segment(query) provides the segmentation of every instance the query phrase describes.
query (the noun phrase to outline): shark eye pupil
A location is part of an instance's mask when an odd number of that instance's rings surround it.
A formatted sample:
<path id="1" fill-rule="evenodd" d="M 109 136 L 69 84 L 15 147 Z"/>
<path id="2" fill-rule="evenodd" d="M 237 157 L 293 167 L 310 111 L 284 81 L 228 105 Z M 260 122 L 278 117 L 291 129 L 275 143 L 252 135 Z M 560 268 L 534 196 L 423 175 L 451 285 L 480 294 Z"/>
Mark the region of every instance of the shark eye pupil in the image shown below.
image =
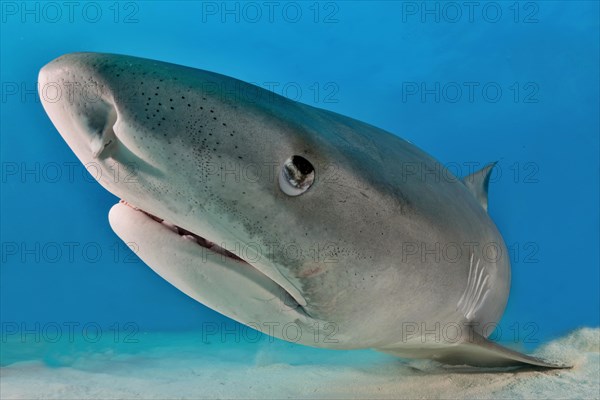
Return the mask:
<path id="1" fill-rule="evenodd" d="M 292 156 L 291 158 L 291 162 L 297 169 L 301 174 L 306 176 L 307 175 L 311 174 L 314 170 L 314 169 L 311 163 L 303 157 L 299 156 Z"/>
<path id="2" fill-rule="evenodd" d="M 282 191 L 289 196 L 297 196 L 307 191 L 314 181 L 314 167 L 308 160 L 301 156 L 295 155 L 286 160 L 281 170 L 279 178 L 279 184 Z"/>

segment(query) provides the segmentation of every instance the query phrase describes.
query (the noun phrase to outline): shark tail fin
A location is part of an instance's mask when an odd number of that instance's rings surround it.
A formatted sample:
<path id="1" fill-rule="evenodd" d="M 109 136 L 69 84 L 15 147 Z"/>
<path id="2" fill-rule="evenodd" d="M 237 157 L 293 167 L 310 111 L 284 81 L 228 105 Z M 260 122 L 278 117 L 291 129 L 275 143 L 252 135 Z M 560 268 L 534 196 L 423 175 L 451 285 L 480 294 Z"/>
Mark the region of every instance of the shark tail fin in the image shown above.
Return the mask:
<path id="1" fill-rule="evenodd" d="M 494 162 L 487 165 L 478 171 L 474 172 L 474 173 L 464 177 L 462 181 L 464 184 L 479 202 L 482 207 L 487 211 L 488 207 L 488 189 L 490 177 L 492 171 L 497 162 Z"/>
<path id="2" fill-rule="evenodd" d="M 479 367 L 524 367 L 551 368 L 555 369 L 566 368 L 572 368 L 572 366 L 560 363 L 557 363 L 531 356 L 526 355 L 502 346 L 489 340 L 475 332 L 471 331 L 470 339 L 451 347 L 442 349 L 439 353 L 434 355 L 435 360 L 446 364 L 457 365 L 467 365 Z"/>

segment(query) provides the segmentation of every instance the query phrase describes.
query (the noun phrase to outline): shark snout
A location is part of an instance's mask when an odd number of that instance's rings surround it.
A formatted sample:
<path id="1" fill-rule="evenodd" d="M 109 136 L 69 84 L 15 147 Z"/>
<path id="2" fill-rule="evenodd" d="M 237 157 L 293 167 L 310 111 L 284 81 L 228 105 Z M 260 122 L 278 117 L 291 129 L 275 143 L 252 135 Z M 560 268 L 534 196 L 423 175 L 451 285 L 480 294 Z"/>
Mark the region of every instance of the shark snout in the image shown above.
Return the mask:
<path id="1" fill-rule="evenodd" d="M 118 114 L 112 89 L 104 82 L 95 65 L 85 61 L 85 53 L 76 53 L 60 57 L 49 63 L 40 70 L 38 80 L 38 91 L 44 109 L 63 137 L 80 158 L 95 159 L 102 156 L 116 139 L 114 128 Z"/>

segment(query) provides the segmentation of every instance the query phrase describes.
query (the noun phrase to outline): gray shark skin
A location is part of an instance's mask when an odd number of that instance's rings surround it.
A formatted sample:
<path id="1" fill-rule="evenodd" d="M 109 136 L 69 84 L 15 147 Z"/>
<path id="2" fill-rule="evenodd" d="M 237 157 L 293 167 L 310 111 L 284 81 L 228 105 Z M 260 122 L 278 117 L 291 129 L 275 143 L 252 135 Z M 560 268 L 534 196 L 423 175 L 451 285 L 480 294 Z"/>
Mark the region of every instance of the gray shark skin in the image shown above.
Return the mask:
<path id="1" fill-rule="evenodd" d="M 351 118 L 295 102 L 239 80 L 207 71 L 123 55 L 73 52 L 44 65 L 39 74 L 40 96 L 47 114 L 81 162 L 97 165 L 99 183 L 122 200 L 111 209 L 108 221 L 123 241 L 134 244 L 135 251 L 154 271 L 189 296 L 235 320 L 270 335 L 309 346 L 338 349 L 372 348 L 403 357 L 430 358 L 444 363 L 491 367 L 530 365 L 549 368 L 566 367 L 506 349 L 487 339 L 504 311 L 510 288 L 510 262 L 503 239 L 487 213 L 487 187 L 492 164 L 461 181 L 418 147 L 390 133 Z"/>

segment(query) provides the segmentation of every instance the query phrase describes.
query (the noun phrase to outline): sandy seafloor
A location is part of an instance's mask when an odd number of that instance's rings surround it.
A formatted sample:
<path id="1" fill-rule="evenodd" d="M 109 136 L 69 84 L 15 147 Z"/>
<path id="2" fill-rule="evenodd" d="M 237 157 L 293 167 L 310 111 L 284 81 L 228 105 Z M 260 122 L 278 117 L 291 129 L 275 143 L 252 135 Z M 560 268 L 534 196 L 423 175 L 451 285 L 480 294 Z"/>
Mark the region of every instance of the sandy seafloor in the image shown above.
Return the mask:
<path id="1" fill-rule="evenodd" d="M 446 399 L 467 398 L 587 399 L 600 398 L 600 329 L 582 328 L 562 338 L 538 347 L 533 354 L 571 363 L 574 367 L 569 370 L 480 370 L 461 367 L 446 367 L 427 360 L 402 360 L 374 351 L 337 351 L 308 348 L 276 340 L 262 339 L 256 343 L 245 343 L 232 341 L 204 343 L 194 334 L 170 333 L 141 335 L 138 343 L 125 344 L 107 340 L 92 344 L 76 340 L 65 343 L 46 344 L 7 340 L 2 343 L 2 365 L 0 377 L 0 398 L 4 400 L 44 398 L 61 399 L 193 399 L 274 399 L 289 398 L 326 399 L 359 398 L 363 399 L 440 398 Z"/>

